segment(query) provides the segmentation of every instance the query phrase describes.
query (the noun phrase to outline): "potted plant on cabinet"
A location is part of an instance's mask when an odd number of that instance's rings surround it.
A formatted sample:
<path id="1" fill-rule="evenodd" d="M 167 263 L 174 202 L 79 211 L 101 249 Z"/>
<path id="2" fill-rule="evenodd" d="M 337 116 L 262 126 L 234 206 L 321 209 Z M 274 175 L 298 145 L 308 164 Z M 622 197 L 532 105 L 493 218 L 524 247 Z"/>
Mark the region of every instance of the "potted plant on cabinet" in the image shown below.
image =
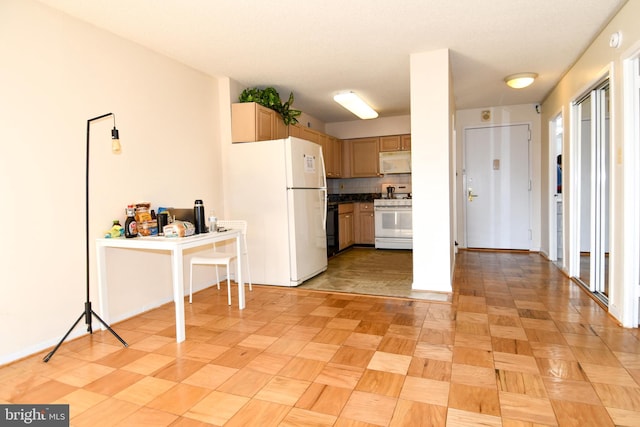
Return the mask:
<path id="1" fill-rule="evenodd" d="M 294 95 L 291 91 L 288 101 L 283 103 L 280 98 L 279 94 L 275 88 L 271 87 L 264 88 L 266 89 L 252 88 L 248 88 L 243 91 L 239 97 L 239 102 L 255 102 L 267 108 L 274 110 L 280 114 L 285 125 L 295 124 L 298 123 L 297 117 L 301 115 L 301 111 L 293 109 L 291 107 L 294 101 Z"/>

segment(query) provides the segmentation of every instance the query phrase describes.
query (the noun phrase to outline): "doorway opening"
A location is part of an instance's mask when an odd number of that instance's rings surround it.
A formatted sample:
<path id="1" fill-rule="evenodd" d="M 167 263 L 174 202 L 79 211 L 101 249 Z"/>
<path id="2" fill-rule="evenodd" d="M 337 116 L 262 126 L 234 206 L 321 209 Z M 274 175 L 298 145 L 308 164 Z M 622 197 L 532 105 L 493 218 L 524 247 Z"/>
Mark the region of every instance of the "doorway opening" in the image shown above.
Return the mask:
<path id="1" fill-rule="evenodd" d="M 563 123 L 563 116 L 562 112 L 549 122 L 550 142 L 550 180 L 550 193 L 552 196 L 550 202 L 549 217 L 549 259 L 554 262 L 559 268 L 564 269 L 564 245 L 563 202 L 563 195 L 562 191 L 563 177 L 563 168 L 562 159 L 564 130 Z"/>

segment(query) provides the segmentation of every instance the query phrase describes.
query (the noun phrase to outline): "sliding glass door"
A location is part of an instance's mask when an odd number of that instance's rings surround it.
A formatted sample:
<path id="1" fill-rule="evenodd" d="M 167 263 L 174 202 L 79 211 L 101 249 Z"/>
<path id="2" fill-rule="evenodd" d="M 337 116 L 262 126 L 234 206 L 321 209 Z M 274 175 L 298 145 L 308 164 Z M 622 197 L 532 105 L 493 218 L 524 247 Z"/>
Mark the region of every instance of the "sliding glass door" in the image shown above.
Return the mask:
<path id="1" fill-rule="evenodd" d="M 610 161 L 609 122 L 609 83 L 607 78 L 574 103 L 574 116 L 577 122 L 574 128 L 577 135 L 574 146 L 577 150 L 576 161 L 576 194 L 577 200 L 575 213 L 577 242 L 576 251 L 573 255 L 574 271 L 579 281 L 606 304 L 609 292 L 608 285 L 609 223 L 609 165 Z"/>

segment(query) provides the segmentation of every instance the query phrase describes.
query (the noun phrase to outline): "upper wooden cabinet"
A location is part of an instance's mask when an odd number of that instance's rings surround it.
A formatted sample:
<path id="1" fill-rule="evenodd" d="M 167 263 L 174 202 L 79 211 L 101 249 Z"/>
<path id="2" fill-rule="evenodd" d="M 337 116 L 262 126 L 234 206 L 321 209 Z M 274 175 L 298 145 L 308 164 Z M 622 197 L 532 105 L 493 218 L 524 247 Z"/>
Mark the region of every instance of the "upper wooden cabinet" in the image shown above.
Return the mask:
<path id="1" fill-rule="evenodd" d="M 325 169 L 327 178 L 338 178 L 342 177 L 342 156 L 340 140 L 334 137 L 312 129 L 298 125 L 289 125 L 289 135 L 314 142 L 322 146 L 325 165 Z"/>
<path id="2" fill-rule="evenodd" d="M 399 151 L 411 151 L 411 137 L 410 133 L 405 135 L 397 135 L 383 136 L 379 137 L 379 148 L 380 152 Z"/>
<path id="3" fill-rule="evenodd" d="M 405 135 L 401 135 L 401 150 L 407 151 L 411 151 L 411 135 L 409 134 Z"/>
<path id="4" fill-rule="evenodd" d="M 284 125 L 282 118 L 279 113 L 254 102 L 249 103 L 236 103 L 232 104 L 232 142 L 250 142 L 270 140 L 286 138 L 288 135 L 288 127 Z"/>
<path id="5" fill-rule="evenodd" d="M 323 134 L 310 128 L 304 127 L 299 127 L 300 129 L 300 138 L 316 143 L 322 145 Z"/>
<path id="6" fill-rule="evenodd" d="M 325 159 L 328 178 L 342 178 L 342 144 L 340 140 L 330 135 L 326 135 L 325 146 L 326 157 Z"/>
<path id="7" fill-rule="evenodd" d="M 343 166 L 343 177 L 375 177 L 379 176 L 379 137 L 371 137 L 369 138 L 361 138 L 345 140 L 344 143 L 343 153 L 347 151 L 346 157 L 350 160 L 348 167 Z"/>

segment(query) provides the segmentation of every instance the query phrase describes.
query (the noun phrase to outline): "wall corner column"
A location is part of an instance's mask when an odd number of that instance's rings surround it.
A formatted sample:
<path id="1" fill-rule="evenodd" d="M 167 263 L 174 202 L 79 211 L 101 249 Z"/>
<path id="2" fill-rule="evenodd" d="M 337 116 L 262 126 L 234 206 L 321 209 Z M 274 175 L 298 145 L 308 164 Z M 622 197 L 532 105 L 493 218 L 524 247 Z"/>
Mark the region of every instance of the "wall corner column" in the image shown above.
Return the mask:
<path id="1" fill-rule="evenodd" d="M 410 57 L 411 109 L 413 211 L 413 289 L 446 292 L 452 292 L 452 274 L 454 262 L 454 240 L 453 236 L 454 212 L 454 181 L 452 161 L 453 155 L 452 119 L 454 111 L 452 91 L 452 82 L 448 48 L 429 52 L 414 54 Z"/>

